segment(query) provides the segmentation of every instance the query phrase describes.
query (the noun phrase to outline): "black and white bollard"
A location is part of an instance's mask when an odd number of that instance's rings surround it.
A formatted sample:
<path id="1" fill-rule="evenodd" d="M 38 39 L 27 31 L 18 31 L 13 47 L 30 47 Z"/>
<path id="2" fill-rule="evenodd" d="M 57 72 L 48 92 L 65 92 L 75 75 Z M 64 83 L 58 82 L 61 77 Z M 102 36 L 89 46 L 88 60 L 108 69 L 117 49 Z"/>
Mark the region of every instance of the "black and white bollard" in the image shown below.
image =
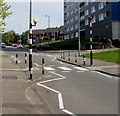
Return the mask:
<path id="1" fill-rule="evenodd" d="M 45 63 L 44 62 L 44 58 L 42 58 L 42 74 L 44 74 L 44 67 Z"/>
<path id="2" fill-rule="evenodd" d="M 27 53 L 25 53 L 25 65 L 27 62 Z"/>
<path id="3" fill-rule="evenodd" d="M 62 58 L 62 50 L 61 52 L 61 60 Z"/>
<path id="4" fill-rule="evenodd" d="M 65 59 L 65 53 L 63 51 L 63 59 Z"/>
<path id="5" fill-rule="evenodd" d="M 77 61 L 77 54 L 75 52 L 75 64 Z"/>
<path id="6" fill-rule="evenodd" d="M 70 61 L 70 52 L 68 52 L 68 61 Z"/>
<path id="7" fill-rule="evenodd" d="M 86 63 L 86 59 L 84 53 L 83 55 L 83 65 L 87 64 Z"/>
<path id="8" fill-rule="evenodd" d="M 16 64 L 18 64 L 18 54 L 16 54 Z"/>

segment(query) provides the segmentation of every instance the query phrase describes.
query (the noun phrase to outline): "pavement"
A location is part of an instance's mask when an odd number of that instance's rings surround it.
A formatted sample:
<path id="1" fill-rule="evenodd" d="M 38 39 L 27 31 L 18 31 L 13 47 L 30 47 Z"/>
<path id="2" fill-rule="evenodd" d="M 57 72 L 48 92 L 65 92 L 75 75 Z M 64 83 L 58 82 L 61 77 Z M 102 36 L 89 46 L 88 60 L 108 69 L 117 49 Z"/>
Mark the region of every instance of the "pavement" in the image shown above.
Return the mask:
<path id="1" fill-rule="evenodd" d="M 20 64 L 15 64 L 15 61 L 10 59 L 9 57 L 4 51 L 0 51 L 0 56 L 2 55 L 1 59 L 2 63 L 2 66 L 0 67 L 0 71 L 2 71 L 2 107 L 2 113 L 3 115 L 8 114 L 50 114 L 50 113 L 47 108 L 43 102 L 37 95 L 33 89 L 32 87 L 34 86 L 34 82 L 30 81 L 28 81 L 29 76 L 29 72 L 27 66 L 29 65 L 27 64 L 22 63 Z M 34 69 L 34 73 L 36 70 L 36 75 L 33 75 L 37 77 L 37 79 L 33 81 L 36 81 L 42 79 L 41 71 L 39 70 L 35 67 Z M 46 73 L 47 74 L 43 76 L 45 76 L 48 74 Z"/>
<path id="2" fill-rule="evenodd" d="M 99 60 L 93 59 L 93 64 L 91 67 L 90 63 L 90 59 L 88 58 L 83 59 L 83 57 L 79 57 L 76 55 L 78 57 L 74 57 L 76 56 L 74 55 L 78 53 L 71 53 L 71 54 L 70 58 L 68 55 L 68 51 L 64 51 L 64 57 L 63 55 L 58 58 L 56 58 L 60 61 L 74 65 L 86 68 L 94 71 L 98 71 L 104 73 L 114 76 L 116 76 L 120 77 L 120 71 L 119 73 L 120 68 L 120 64 L 116 63 L 113 63 Z M 93 50 L 93 53 L 97 52 L 106 51 L 114 50 L 118 50 L 118 48 L 114 48 L 110 49 L 105 49 L 97 50 Z M 88 49 L 87 51 L 82 51 L 82 54 L 87 54 L 89 53 Z M 85 60 L 85 64 L 84 66 L 84 62 Z"/>

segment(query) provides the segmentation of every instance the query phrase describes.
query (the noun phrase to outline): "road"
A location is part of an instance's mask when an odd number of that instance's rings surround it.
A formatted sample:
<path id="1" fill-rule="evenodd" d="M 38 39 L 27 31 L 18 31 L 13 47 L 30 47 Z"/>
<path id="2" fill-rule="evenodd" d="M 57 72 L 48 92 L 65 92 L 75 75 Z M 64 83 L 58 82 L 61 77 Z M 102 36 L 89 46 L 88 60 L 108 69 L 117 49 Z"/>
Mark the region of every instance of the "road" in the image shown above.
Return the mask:
<path id="1" fill-rule="evenodd" d="M 33 52 L 33 63 L 37 65 L 35 66 L 41 67 L 41 61 L 43 57 L 45 60 L 45 70 L 57 76 L 58 76 L 57 80 L 51 80 L 44 82 L 40 82 L 36 83 L 39 87 L 38 89 L 37 87 L 37 92 L 41 97 L 41 89 L 44 93 L 44 91 L 48 91 L 52 92 L 50 93 L 45 92 L 44 96 L 42 93 L 42 98 L 46 101 L 44 102 L 53 104 L 54 105 L 46 104 L 49 109 L 49 110 L 57 109 L 58 109 L 65 113 L 70 114 L 117 114 L 118 112 L 118 78 L 113 76 L 106 75 L 95 71 L 91 71 L 87 69 L 68 64 L 61 62 L 56 60 L 56 58 L 60 56 L 60 53 L 45 53 L 41 52 L 37 53 Z M 20 54 L 19 55 L 19 59 L 20 63 L 25 61 L 24 60 L 24 54 L 29 52 L 23 49 L 11 48 L 6 48 L 5 51 L 10 58 L 11 59 L 15 58 L 16 53 Z M 56 111 L 58 110 L 54 111 L 54 114 L 58 112 Z"/>

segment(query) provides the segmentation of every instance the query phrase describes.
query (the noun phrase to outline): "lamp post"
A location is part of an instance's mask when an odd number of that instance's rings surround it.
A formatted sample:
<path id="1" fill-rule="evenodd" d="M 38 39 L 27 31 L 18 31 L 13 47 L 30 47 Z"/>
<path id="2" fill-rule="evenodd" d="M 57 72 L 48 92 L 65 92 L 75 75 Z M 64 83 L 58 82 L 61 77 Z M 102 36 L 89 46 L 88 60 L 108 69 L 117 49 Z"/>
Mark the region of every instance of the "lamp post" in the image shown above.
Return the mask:
<path id="1" fill-rule="evenodd" d="M 30 16 L 29 29 L 30 27 L 29 36 L 29 64 L 30 78 L 29 78 L 31 81 L 33 72 L 32 63 L 32 41 L 33 37 L 32 32 L 32 26 L 37 26 L 36 25 L 38 21 L 39 20 L 35 19 L 33 20 L 34 24 L 34 25 L 32 23 L 32 11 L 31 13 L 32 9 L 32 1 L 30 0 Z"/>
<path id="2" fill-rule="evenodd" d="M 92 14 L 91 16 L 88 17 L 90 28 L 90 44 L 91 42 L 90 47 L 90 64 L 92 67 L 93 63 L 93 59 L 92 48 L 92 22 L 91 22 L 93 18 Z"/>
<path id="3" fill-rule="evenodd" d="M 81 48 L 80 43 L 80 14 L 79 3 L 78 5 L 78 56 L 80 56 L 80 46 Z"/>
<path id="4" fill-rule="evenodd" d="M 48 18 L 48 28 L 50 28 L 50 16 L 46 15 L 44 16 Z"/>
<path id="5" fill-rule="evenodd" d="M 21 45 L 21 25 L 19 23 L 20 29 L 20 40 L 19 41 Z"/>

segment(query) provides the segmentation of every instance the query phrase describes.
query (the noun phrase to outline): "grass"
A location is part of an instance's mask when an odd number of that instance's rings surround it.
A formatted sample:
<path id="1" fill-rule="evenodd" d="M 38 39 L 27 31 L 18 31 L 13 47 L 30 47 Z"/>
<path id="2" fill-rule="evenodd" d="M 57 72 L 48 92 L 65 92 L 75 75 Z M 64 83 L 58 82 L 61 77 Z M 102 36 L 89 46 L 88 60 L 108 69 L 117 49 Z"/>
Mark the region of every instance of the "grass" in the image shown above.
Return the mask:
<path id="1" fill-rule="evenodd" d="M 101 60 L 104 61 L 116 63 L 120 63 L 119 54 L 120 56 L 120 50 L 115 50 L 111 51 L 106 51 L 97 53 L 93 53 L 93 59 Z M 88 58 L 91 56 L 88 54 L 85 55 L 87 59 Z"/>

